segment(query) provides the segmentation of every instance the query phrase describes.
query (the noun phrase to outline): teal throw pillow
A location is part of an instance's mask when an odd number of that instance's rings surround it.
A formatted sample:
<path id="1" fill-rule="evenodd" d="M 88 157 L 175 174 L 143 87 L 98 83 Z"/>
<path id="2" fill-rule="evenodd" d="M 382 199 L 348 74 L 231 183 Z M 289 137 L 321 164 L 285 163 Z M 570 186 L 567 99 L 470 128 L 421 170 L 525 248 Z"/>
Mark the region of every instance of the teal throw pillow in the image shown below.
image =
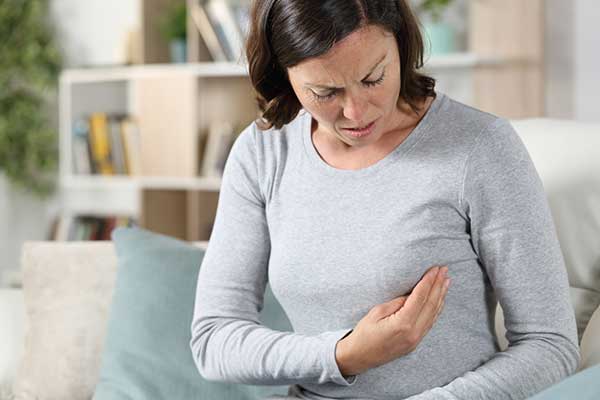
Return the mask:
<path id="1" fill-rule="evenodd" d="M 115 246 L 118 260 L 117 274 L 110 312 L 99 380 L 94 395 L 94 400 L 147 399 L 258 400 L 273 395 L 286 395 L 288 386 L 257 386 L 207 381 L 197 371 L 189 345 L 198 272 L 204 255 L 204 250 L 190 243 L 135 227 L 131 228 L 120 227 L 113 231 L 112 239 Z M 267 285 L 264 308 L 261 314 L 261 322 L 273 329 L 292 331 L 286 316 Z"/>
<path id="2" fill-rule="evenodd" d="M 579 400 L 596 400 L 600 399 L 600 364 L 598 364 L 580 371 L 570 376 L 558 383 L 529 398 L 529 400 L 564 400 L 568 399 Z"/>

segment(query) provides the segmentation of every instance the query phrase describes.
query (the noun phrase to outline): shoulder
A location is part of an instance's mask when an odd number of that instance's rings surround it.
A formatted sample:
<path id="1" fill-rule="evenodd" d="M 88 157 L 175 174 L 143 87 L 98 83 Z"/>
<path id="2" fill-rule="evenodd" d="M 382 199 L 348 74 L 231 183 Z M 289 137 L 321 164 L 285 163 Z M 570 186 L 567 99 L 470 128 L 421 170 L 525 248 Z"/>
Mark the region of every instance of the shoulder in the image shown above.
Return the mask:
<path id="1" fill-rule="evenodd" d="M 235 139 L 230 151 L 227 163 L 231 164 L 231 168 L 241 172 L 247 176 L 254 177 L 261 187 L 264 193 L 269 193 L 274 181 L 282 170 L 295 162 L 294 154 L 302 150 L 302 133 L 310 116 L 302 109 L 295 118 L 287 124 L 278 129 L 273 127 L 265 130 L 260 129 L 256 121 L 253 121 L 243 129 Z"/>
<path id="2" fill-rule="evenodd" d="M 473 142 L 478 140 L 479 136 L 488 132 L 495 130 L 498 126 L 503 124 L 503 120 L 501 117 L 466 104 L 452 98 L 445 96 L 443 103 L 439 109 L 440 117 L 439 119 L 442 123 L 446 131 L 453 135 L 462 137 L 468 142 Z"/>
<path id="3" fill-rule="evenodd" d="M 240 133 L 235 140 L 232 150 L 235 148 L 239 151 L 255 153 L 257 157 L 262 158 L 275 150 L 292 145 L 292 143 L 301 139 L 301 133 L 304 127 L 306 112 L 302 109 L 295 118 L 287 124 L 278 129 L 274 127 L 263 130 L 258 126 L 257 121 L 253 121 L 245 128 Z"/>
<path id="4" fill-rule="evenodd" d="M 468 156 L 475 152 L 488 151 L 494 151 L 500 148 L 510 147 L 514 149 L 522 148 L 522 142 L 509 120 L 503 117 L 470 106 L 444 95 L 442 103 L 437 110 L 436 126 L 439 133 L 437 138 L 445 141 L 444 145 L 463 149 L 463 155 Z"/>

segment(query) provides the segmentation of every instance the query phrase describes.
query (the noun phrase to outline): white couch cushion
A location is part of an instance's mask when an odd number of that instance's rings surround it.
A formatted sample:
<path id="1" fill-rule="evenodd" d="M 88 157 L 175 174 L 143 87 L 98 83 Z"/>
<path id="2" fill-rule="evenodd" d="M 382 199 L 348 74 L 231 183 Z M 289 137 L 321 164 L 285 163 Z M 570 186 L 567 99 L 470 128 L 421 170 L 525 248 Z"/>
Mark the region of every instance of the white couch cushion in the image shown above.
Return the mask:
<path id="1" fill-rule="evenodd" d="M 17 365 L 23 353 L 24 317 L 25 313 L 23 301 L 23 292 L 19 289 L 0 289 L 0 330 L 0 388 L 9 388 L 14 378 Z M 4 399 L 3 394 L 3 389 L 0 389 L 0 399 Z"/>

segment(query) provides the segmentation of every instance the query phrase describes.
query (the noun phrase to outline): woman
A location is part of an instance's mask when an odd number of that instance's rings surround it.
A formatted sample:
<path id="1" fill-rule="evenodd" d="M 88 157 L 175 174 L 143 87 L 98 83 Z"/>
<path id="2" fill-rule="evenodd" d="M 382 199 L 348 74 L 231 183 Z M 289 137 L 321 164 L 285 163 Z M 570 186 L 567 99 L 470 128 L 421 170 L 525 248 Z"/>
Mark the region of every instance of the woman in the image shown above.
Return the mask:
<path id="1" fill-rule="evenodd" d="M 423 45 L 417 22 L 404 0 L 331 1 L 269 0 L 254 2 L 247 52 L 251 78 L 263 117 L 246 128 L 237 139 L 226 163 L 215 223 L 199 275 L 190 346 L 199 371 L 206 379 L 265 385 L 290 385 L 288 396 L 306 399 L 373 399 L 392 398 L 431 399 L 518 399 L 527 397 L 574 372 L 580 360 L 574 316 L 569 300 L 567 276 L 543 188 L 526 149 L 507 120 L 463 105 L 434 90 L 435 80 L 416 71 L 422 64 Z M 279 332 L 260 325 L 258 318 L 267 281 L 289 317 L 295 332 Z M 500 353 L 494 334 L 494 314 L 497 301 L 503 306 L 510 348 Z M 453 282 L 448 287 L 444 270 Z"/>

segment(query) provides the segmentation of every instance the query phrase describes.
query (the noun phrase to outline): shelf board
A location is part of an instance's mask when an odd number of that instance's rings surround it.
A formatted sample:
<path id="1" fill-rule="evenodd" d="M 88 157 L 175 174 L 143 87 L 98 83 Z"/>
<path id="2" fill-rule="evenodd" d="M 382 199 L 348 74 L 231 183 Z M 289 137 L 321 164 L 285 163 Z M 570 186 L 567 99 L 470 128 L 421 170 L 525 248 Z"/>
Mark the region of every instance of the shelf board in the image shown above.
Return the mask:
<path id="1" fill-rule="evenodd" d="M 88 83 L 114 81 L 126 81 L 139 78 L 170 76 L 179 74 L 192 75 L 200 78 L 223 77 L 243 77 L 248 75 L 247 66 L 241 64 L 230 62 L 202 62 L 198 63 L 168 64 L 156 64 L 125 66 L 97 67 L 73 69 L 66 69 L 62 71 L 60 79 L 66 83 Z"/>
<path id="2" fill-rule="evenodd" d="M 440 55 L 433 55 L 428 59 L 424 60 L 424 69 L 440 69 L 463 68 L 470 68 L 487 65 L 497 65 L 508 61 L 501 58 L 484 57 L 478 56 L 476 54 L 468 52 L 461 52 L 457 53 L 453 53 Z"/>
<path id="3" fill-rule="evenodd" d="M 140 182 L 142 189 L 185 190 L 220 191 L 221 178 L 217 177 L 195 177 L 191 178 L 175 177 L 141 177 Z"/>
<path id="4" fill-rule="evenodd" d="M 61 74 L 61 80 L 66 83 L 86 83 L 116 81 L 126 81 L 138 78 L 151 77 L 157 77 L 176 74 L 183 74 L 195 76 L 200 78 L 243 77 L 249 75 L 245 64 L 229 62 L 200 62 L 198 63 L 168 64 L 155 64 L 106 67 L 95 67 L 63 70 Z M 458 52 L 445 55 L 434 55 L 425 61 L 424 67 L 432 69 L 449 68 L 469 68 L 484 65 L 502 64 L 505 60 L 500 58 L 480 57 L 470 52 Z"/>
<path id="5" fill-rule="evenodd" d="M 189 178 L 183 177 L 143 177 L 121 176 L 83 175 L 73 175 L 62 178 L 62 185 L 65 189 L 80 190 L 112 190 L 121 189 L 142 190 L 146 189 L 161 190 L 188 190 L 211 191 L 220 191 L 221 178 L 215 177 L 193 177 Z"/>

